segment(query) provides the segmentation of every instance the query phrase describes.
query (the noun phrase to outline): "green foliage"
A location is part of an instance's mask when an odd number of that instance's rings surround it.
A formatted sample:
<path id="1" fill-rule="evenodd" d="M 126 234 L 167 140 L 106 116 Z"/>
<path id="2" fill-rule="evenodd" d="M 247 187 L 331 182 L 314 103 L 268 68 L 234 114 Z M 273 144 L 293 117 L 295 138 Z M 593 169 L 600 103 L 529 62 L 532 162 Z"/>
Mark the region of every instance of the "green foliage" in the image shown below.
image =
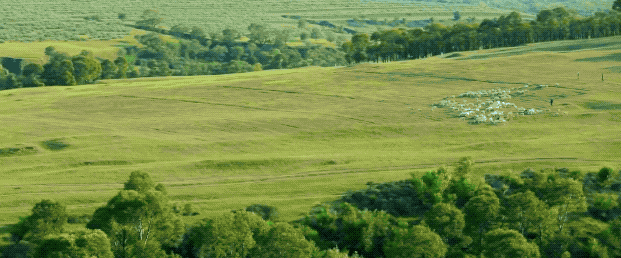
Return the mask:
<path id="1" fill-rule="evenodd" d="M 249 33 L 248 37 L 250 41 L 250 42 L 258 44 L 264 44 L 268 41 L 270 36 L 268 31 L 264 24 L 261 24 L 251 23 L 248 28 Z"/>
<path id="2" fill-rule="evenodd" d="M 101 62 L 101 70 L 102 68 L 101 75 L 100 79 L 107 79 L 114 78 L 119 74 L 118 67 L 111 61 L 107 59 L 106 59 Z"/>
<path id="3" fill-rule="evenodd" d="M 133 190 L 142 193 L 146 192 L 155 188 L 155 184 L 150 177 L 148 173 L 139 171 L 133 171 L 130 175 L 130 177 L 128 181 L 124 183 L 124 190 Z"/>
<path id="4" fill-rule="evenodd" d="M 48 47 L 48 49 L 46 49 L 46 53 L 51 53 L 50 61 L 43 66 L 44 70 L 42 74 L 42 78 L 44 81 L 45 85 L 62 85 L 67 86 L 72 85 L 76 85 L 76 81 L 74 75 L 74 67 L 73 63 L 71 59 L 67 54 L 55 52 L 52 47 Z"/>
<path id="5" fill-rule="evenodd" d="M 310 37 L 314 39 L 319 39 L 323 36 L 320 29 L 315 27 L 316 28 L 312 28 L 311 32 Z"/>
<path id="6" fill-rule="evenodd" d="M 256 245 L 249 252 L 251 257 L 271 257 L 275 258 L 284 257 L 295 257 L 299 258 L 306 257 L 310 257 L 314 250 L 314 244 L 306 239 L 300 230 L 287 223 L 279 222 L 271 226 L 268 232 L 262 232 L 255 237 L 256 241 Z"/>
<path id="7" fill-rule="evenodd" d="M 234 42 L 234 40 L 238 39 L 241 35 L 238 31 L 233 29 L 227 28 L 222 31 L 222 41 L 227 42 Z"/>
<path id="8" fill-rule="evenodd" d="M 86 226 L 90 229 L 101 229 L 110 237 L 113 244 L 113 252 L 126 254 L 130 253 L 133 243 L 140 241 L 144 243 L 144 248 L 151 248 L 148 242 L 153 241 L 161 244 L 163 248 L 173 248 L 183 233 L 185 228 L 180 218 L 172 212 L 165 194 L 161 191 L 156 190 L 154 184 L 145 172 L 133 171 L 129 180 L 125 183 L 125 187 L 104 206 L 97 209 L 93 214 L 93 218 Z"/>
<path id="9" fill-rule="evenodd" d="M 429 258 L 435 257 L 439 258 L 444 257 L 447 252 L 447 247 L 438 234 L 434 233 L 428 227 L 418 225 L 408 229 L 397 229 L 394 236 L 383 247 L 386 258 L 398 257 Z"/>
<path id="10" fill-rule="evenodd" d="M 28 76 L 32 74 L 39 75 L 44 72 L 44 69 L 42 65 L 34 63 L 30 63 L 26 65 L 25 65 L 22 70 L 22 75 L 27 77 Z"/>
<path id="11" fill-rule="evenodd" d="M 0 90 L 10 89 L 21 88 L 22 86 L 22 84 L 16 75 L 12 73 L 8 73 L 8 75 L 6 77 L 2 78 L 0 78 Z"/>
<path id="12" fill-rule="evenodd" d="M 436 203 L 424 216 L 424 221 L 428 227 L 438 234 L 443 238 L 445 242 L 452 237 L 457 237 L 461 235 L 463 230 L 465 226 L 465 219 L 464 215 L 461 210 L 453 205 L 444 203 Z"/>
<path id="13" fill-rule="evenodd" d="M 185 257 L 245 257 L 257 243 L 252 236 L 265 236 L 270 229 L 266 222 L 256 215 L 242 210 L 234 213 L 227 213 L 212 219 L 208 219 L 202 220 L 199 224 L 188 231 L 184 237 L 180 247 L 181 255 Z M 262 241 L 261 244 L 269 244 L 268 241 Z"/>
<path id="14" fill-rule="evenodd" d="M 262 217 L 263 220 L 268 221 L 268 220 L 273 221 L 277 219 L 279 215 L 278 214 L 277 207 L 260 204 L 253 204 L 245 208 L 246 211 L 254 213 L 261 217 Z"/>
<path id="15" fill-rule="evenodd" d="M 462 157 L 458 162 L 455 174 L 456 178 L 463 178 L 465 177 L 472 172 L 473 167 L 474 163 L 473 159 L 470 157 Z"/>
<path id="16" fill-rule="evenodd" d="M 537 245 L 533 243 L 529 243 L 522 234 L 514 230 L 506 229 L 495 229 L 485 234 L 484 241 L 484 253 L 485 257 L 497 257 L 501 258 L 516 257 L 520 257 L 539 258 L 540 256 L 539 250 Z"/>
<path id="17" fill-rule="evenodd" d="M 613 3 L 612 9 L 616 11 L 621 11 L 621 0 L 615 0 Z"/>
<path id="18" fill-rule="evenodd" d="M 454 204 L 459 208 L 463 208 L 464 205 L 475 195 L 476 185 L 469 182 L 469 180 L 465 178 L 462 178 L 458 180 L 453 179 L 445 190 L 443 194 L 445 200 L 449 201 L 450 200 L 454 200 Z"/>
<path id="19" fill-rule="evenodd" d="M 308 23 L 306 19 L 299 19 L 298 22 L 298 28 L 301 29 L 306 29 L 306 28 L 308 24 Z"/>
<path id="20" fill-rule="evenodd" d="M 597 177 L 599 183 L 603 183 L 611 177 L 611 176 L 614 172 L 612 168 L 608 167 L 604 167 L 598 172 Z"/>
<path id="21" fill-rule="evenodd" d="M 458 11 L 454 11 L 453 16 L 454 14 L 453 20 L 457 21 L 460 20 L 461 16 L 460 12 Z"/>
<path id="22" fill-rule="evenodd" d="M 304 41 L 305 40 L 307 40 L 310 36 L 308 32 L 302 32 L 300 35 L 300 39 Z"/>
<path id="23" fill-rule="evenodd" d="M 540 244 L 542 243 L 544 238 L 551 234 L 550 230 L 552 229 L 555 221 L 555 217 L 546 204 L 537 198 L 534 193 L 530 191 L 516 193 L 507 197 L 503 202 L 502 213 L 507 226 L 511 229 L 515 229 L 523 235 L 532 232 L 539 236 L 538 240 Z"/>
<path id="24" fill-rule="evenodd" d="M 127 18 L 127 15 L 124 13 L 118 13 L 118 19 L 123 20 Z"/>
<path id="25" fill-rule="evenodd" d="M 141 17 L 142 20 L 136 21 L 136 25 L 149 27 L 154 28 L 163 21 L 163 19 L 160 14 L 159 11 L 153 9 L 149 9 L 144 11 Z"/>
<path id="26" fill-rule="evenodd" d="M 484 232 L 494 228 L 498 219 L 500 210 L 500 203 L 498 198 L 494 195 L 493 196 L 487 195 L 479 195 L 470 199 L 463 208 L 465 216 L 466 226 L 466 231 L 470 233 L 471 236 L 476 239 L 477 247 L 481 248 L 482 241 Z"/>
<path id="27" fill-rule="evenodd" d="M 11 231 L 12 238 L 17 242 L 23 239 L 29 241 L 37 243 L 43 239 L 47 235 L 62 233 L 68 217 L 66 210 L 66 206 L 59 202 L 45 199 L 36 204 L 32 209 L 32 214 L 18 223 Z"/>
<path id="28" fill-rule="evenodd" d="M 35 250 L 34 257 L 48 258 L 65 257 L 89 257 L 112 258 L 114 257 L 111 251 L 110 243 L 105 233 L 99 230 L 79 230 L 68 234 L 52 235 L 45 237 L 40 245 Z"/>

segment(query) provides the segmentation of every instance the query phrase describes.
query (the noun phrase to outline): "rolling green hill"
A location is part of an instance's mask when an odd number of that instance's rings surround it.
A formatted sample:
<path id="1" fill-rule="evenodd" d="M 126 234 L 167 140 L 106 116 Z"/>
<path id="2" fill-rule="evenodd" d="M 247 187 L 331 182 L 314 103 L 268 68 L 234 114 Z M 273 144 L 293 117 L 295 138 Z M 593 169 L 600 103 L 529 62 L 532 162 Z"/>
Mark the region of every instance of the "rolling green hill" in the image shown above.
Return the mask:
<path id="1" fill-rule="evenodd" d="M 0 164 L 0 196 L 0 226 L 15 223 L 19 216 L 26 216 L 34 204 L 45 197 L 67 203 L 69 214 L 91 213 L 114 195 L 132 171 L 144 171 L 166 186 L 173 202 L 194 204 L 201 213 L 186 223 L 257 203 L 277 206 L 285 221 L 297 219 L 315 203 L 333 200 L 348 189 L 362 189 L 367 181 L 382 182 L 411 178 L 409 172 L 424 172 L 455 161 L 461 156 L 472 156 L 477 162 L 475 173 L 521 171 L 525 167 L 563 167 L 593 172 L 605 165 L 618 168 L 621 143 L 617 135 L 621 117 L 619 87 L 621 76 L 607 68 L 615 66 L 618 60 L 604 57 L 617 54 L 618 50 L 586 50 L 560 53 L 560 48 L 542 52 L 528 51 L 510 56 L 492 56 L 508 49 L 458 53 L 463 57 L 487 54 L 487 59 L 459 60 L 439 57 L 381 64 L 369 63 L 351 67 L 331 68 L 314 67 L 212 76 L 163 77 L 101 81 L 90 85 L 14 89 L 0 92 Z M 510 99 L 516 105 L 543 110 L 542 114 L 521 116 L 500 125 L 471 125 L 457 118 L 446 108 L 431 109 L 433 104 L 447 97 L 469 91 L 520 86 L 528 83 L 549 85 L 549 87 Z M 549 98 L 555 98 L 554 106 L 550 107 Z M 621 36 L 607 39 L 621 42 Z M 572 44 L 590 44 L 589 40 Z"/>

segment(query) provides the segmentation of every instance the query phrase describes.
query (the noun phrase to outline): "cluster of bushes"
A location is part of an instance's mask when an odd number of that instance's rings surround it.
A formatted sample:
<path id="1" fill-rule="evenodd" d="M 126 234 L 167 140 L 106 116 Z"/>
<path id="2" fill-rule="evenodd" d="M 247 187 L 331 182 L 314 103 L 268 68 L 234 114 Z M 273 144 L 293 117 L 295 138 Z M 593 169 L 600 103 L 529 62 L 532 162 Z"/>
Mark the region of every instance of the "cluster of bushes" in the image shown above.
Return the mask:
<path id="1" fill-rule="evenodd" d="M 178 214 L 192 216 L 198 214 L 189 203 L 182 208 L 168 203 L 167 190 L 162 184 L 155 184 L 146 172 L 133 171 L 121 191 L 91 216 L 68 216 L 64 204 L 46 199 L 35 205 L 30 216 L 23 217 L 11 229 L 11 245 L 2 248 L 2 257 L 230 257 L 498 257 L 621 257 L 621 219 L 619 215 L 619 204 L 618 185 L 621 181 L 621 172 L 606 167 L 595 173 L 585 173 L 563 169 L 526 170 L 519 174 L 485 175 L 485 184 L 477 186 L 469 182 L 474 163 L 471 158 L 461 158 L 454 170 L 444 166 L 409 180 L 384 184 L 368 183 L 369 188 L 363 191 L 350 192 L 337 202 L 314 206 L 306 216 L 290 223 L 278 221 L 278 213 L 275 207 L 257 204 L 216 217 L 202 220 L 194 225 L 184 225 Z M 69 232 L 63 228 L 68 223 L 86 223 L 86 229 Z M 590 216 L 603 213 L 617 214 L 613 216 Z M 409 209 L 398 209 L 399 204 Z"/>

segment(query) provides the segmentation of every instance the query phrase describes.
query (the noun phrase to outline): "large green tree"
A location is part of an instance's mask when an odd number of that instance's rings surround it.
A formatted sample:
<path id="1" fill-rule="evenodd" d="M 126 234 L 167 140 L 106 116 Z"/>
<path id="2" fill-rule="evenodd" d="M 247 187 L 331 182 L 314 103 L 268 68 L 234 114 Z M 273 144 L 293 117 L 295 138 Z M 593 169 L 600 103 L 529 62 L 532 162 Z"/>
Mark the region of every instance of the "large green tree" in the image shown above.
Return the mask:
<path id="1" fill-rule="evenodd" d="M 498 218 L 500 210 L 500 203 L 498 198 L 494 195 L 492 196 L 484 194 L 482 195 L 478 195 L 472 198 L 465 204 L 464 209 L 466 224 L 466 229 L 476 241 L 477 247 L 480 251 L 483 239 L 483 234 L 493 228 L 494 228 Z"/>
<path id="2" fill-rule="evenodd" d="M 156 186 L 146 172 L 133 171 L 123 189 L 104 206 L 97 209 L 93 214 L 93 218 L 86 226 L 90 229 L 101 229 L 110 237 L 114 253 L 120 253 L 122 257 L 127 257 L 135 247 L 125 243 L 141 241 L 143 245 L 148 246 L 150 241 L 154 241 L 162 245 L 163 249 L 172 249 L 181 237 L 185 228 L 180 218 L 172 212 L 164 187 L 160 183 Z"/>
<path id="3" fill-rule="evenodd" d="M 36 204 L 32 209 L 32 214 L 28 217 L 18 223 L 13 229 L 11 234 L 16 243 L 23 239 L 33 242 L 38 243 L 47 235 L 62 233 L 68 217 L 65 204 L 47 199 L 45 199 Z"/>
<path id="4" fill-rule="evenodd" d="M 28 63 L 22 70 L 21 81 L 24 87 L 37 87 L 44 86 L 44 83 L 40 80 L 40 76 L 44 71 L 44 69 L 42 65 L 34 63 Z"/>

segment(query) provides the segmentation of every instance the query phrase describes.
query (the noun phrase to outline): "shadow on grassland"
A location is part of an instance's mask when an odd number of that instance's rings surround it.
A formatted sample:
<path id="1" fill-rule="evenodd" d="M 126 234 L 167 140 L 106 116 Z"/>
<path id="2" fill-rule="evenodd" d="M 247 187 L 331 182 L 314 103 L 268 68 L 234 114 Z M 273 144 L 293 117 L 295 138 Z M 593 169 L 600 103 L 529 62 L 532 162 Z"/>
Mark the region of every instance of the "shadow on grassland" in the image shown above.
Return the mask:
<path id="1" fill-rule="evenodd" d="M 574 60 L 574 61 L 579 62 L 595 62 L 614 61 L 621 61 L 621 53 L 613 53 L 615 54 L 604 55 L 606 56 L 594 57 L 578 59 Z"/>
<path id="2" fill-rule="evenodd" d="M 590 109 L 605 110 L 621 110 L 621 104 L 615 104 L 607 102 L 599 101 L 597 102 L 588 102 L 583 105 L 585 107 Z"/>
<path id="3" fill-rule="evenodd" d="M 55 151 L 64 149 L 70 146 L 70 145 L 62 141 L 62 139 L 54 139 L 50 140 L 41 142 L 42 147 L 49 150 Z"/>

